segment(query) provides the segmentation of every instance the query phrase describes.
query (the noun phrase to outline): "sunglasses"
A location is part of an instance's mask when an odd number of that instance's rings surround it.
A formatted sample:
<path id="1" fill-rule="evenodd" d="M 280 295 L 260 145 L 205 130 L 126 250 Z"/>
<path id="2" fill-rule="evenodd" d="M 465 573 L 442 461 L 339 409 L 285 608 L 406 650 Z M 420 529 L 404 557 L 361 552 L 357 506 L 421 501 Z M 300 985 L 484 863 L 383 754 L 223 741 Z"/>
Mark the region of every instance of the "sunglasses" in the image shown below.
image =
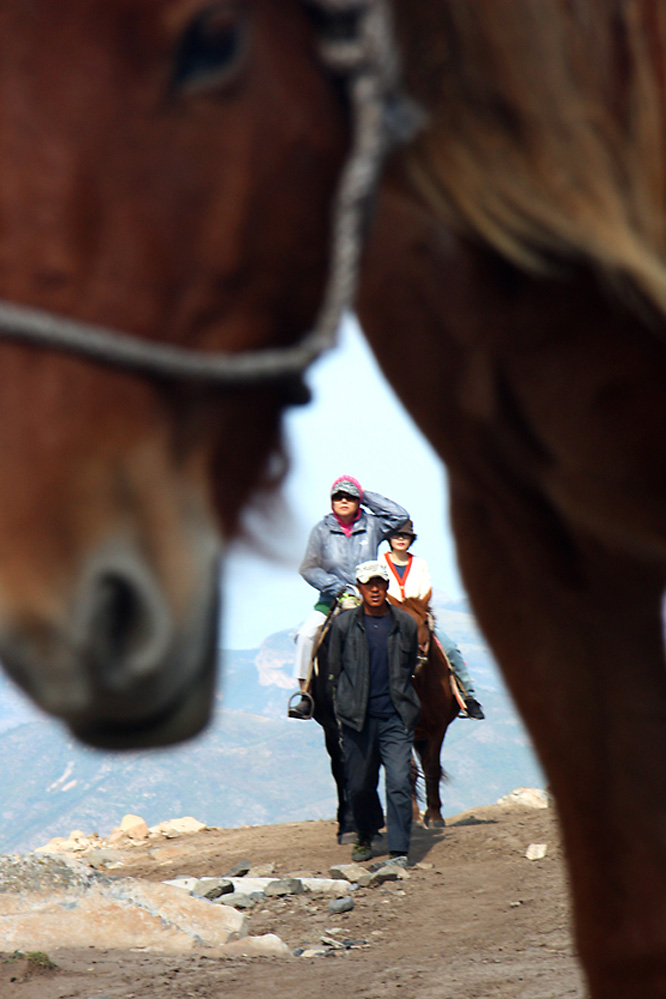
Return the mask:
<path id="1" fill-rule="evenodd" d="M 347 493 L 341 492 L 340 493 L 336 492 L 332 497 L 333 501 L 347 500 L 352 501 L 356 501 L 358 498 Z"/>
<path id="2" fill-rule="evenodd" d="M 409 534 L 401 533 L 396 533 L 391 535 L 391 539 L 404 540 L 409 540 L 413 538 L 413 535 Z"/>

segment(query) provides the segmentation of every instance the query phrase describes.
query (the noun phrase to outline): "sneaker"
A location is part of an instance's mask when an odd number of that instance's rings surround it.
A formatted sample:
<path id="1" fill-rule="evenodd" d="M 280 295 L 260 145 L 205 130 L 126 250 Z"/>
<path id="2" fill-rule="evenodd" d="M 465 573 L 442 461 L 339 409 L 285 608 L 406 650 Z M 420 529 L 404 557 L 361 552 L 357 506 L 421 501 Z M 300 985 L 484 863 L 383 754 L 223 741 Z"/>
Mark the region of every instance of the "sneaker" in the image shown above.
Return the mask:
<path id="1" fill-rule="evenodd" d="M 299 702 L 294 706 L 288 708 L 288 717 L 297 719 L 306 720 L 312 717 L 312 706 L 309 698 L 302 696 Z"/>
<path id="2" fill-rule="evenodd" d="M 483 720 L 485 717 L 482 707 L 478 701 L 473 697 L 465 697 L 465 703 L 467 716 L 473 719 L 479 720 Z"/>
<path id="3" fill-rule="evenodd" d="M 359 835 L 358 834 L 356 842 L 352 849 L 352 862 L 360 863 L 369 860 L 372 855 L 372 850 L 370 837 Z"/>

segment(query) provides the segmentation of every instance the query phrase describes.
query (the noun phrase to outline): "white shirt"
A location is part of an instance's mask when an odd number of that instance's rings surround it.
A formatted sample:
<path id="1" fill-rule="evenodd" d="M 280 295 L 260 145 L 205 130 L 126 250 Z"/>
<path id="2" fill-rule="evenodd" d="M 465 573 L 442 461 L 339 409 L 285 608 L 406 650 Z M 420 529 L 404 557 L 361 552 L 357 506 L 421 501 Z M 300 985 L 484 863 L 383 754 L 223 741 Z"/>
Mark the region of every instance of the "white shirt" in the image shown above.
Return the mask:
<path id="1" fill-rule="evenodd" d="M 388 552 L 383 552 L 380 557 L 388 566 L 389 576 L 389 595 L 400 601 L 408 597 L 426 598 L 431 595 L 432 586 L 428 566 L 426 560 L 417 556 L 410 556 L 410 561 L 401 580 L 394 570 L 394 566 L 388 557 Z"/>

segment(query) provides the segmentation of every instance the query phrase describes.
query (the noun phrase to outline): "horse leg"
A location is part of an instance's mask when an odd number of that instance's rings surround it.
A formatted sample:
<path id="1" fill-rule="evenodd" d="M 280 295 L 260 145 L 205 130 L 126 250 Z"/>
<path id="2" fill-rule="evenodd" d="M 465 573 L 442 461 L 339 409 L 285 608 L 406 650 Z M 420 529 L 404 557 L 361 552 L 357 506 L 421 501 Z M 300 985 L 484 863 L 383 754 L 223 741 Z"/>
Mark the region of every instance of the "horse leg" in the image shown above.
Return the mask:
<path id="1" fill-rule="evenodd" d="M 445 732 L 440 734 L 430 735 L 427 739 L 420 741 L 416 747 L 418 752 L 424 774 L 426 790 L 426 808 L 423 818 L 423 826 L 440 828 L 445 826 L 445 821 L 441 813 L 441 806 L 440 787 L 442 776 L 442 771 L 440 761 L 440 754 Z"/>
<path id="2" fill-rule="evenodd" d="M 334 721 L 323 725 L 325 737 L 325 742 L 330 761 L 331 772 L 336 784 L 338 800 L 337 818 L 338 828 L 338 842 L 347 833 L 351 832 L 355 829 L 347 797 L 346 782 L 343 753 L 340 743 L 338 726 Z"/>
<path id="3" fill-rule="evenodd" d="M 657 571 L 582 536 L 531 493 L 515 497 L 516 507 L 488 506 L 483 490 L 466 491 L 453 485 L 452 512 L 462 571 L 479 621 L 501 665 L 550 780 L 559 811 L 570 868 L 577 939 L 593 999 L 666 999 L 666 674 L 662 644 L 661 597 L 663 578 Z"/>

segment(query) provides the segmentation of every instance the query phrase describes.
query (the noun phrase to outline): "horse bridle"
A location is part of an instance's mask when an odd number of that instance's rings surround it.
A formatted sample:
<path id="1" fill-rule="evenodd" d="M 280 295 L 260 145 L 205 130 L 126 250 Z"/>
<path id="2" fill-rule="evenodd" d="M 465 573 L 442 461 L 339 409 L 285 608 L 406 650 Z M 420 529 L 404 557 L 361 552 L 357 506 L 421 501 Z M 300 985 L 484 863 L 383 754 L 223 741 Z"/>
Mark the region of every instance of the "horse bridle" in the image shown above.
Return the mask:
<path id="1" fill-rule="evenodd" d="M 419 125 L 417 111 L 400 93 L 398 60 L 391 24 L 390 0 L 304 0 L 318 11 L 325 29 L 321 32 L 320 57 L 325 66 L 345 81 L 351 114 L 351 147 L 338 183 L 333 212 L 330 268 L 322 304 L 314 328 L 295 345 L 244 352 L 200 351 L 147 340 L 110 328 L 89 324 L 13 303 L 0 302 L 0 337 L 78 354 L 90 360 L 155 376 L 184 379 L 228 387 L 283 383 L 288 387 L 290 403 L 307 402 L 309 392 L 301 379 L 307 367 L 334 344 L 343 312 L 353 305 L 368 206 L 376 188 L 383 159 L 391 145 L 408 139 Z"/>

